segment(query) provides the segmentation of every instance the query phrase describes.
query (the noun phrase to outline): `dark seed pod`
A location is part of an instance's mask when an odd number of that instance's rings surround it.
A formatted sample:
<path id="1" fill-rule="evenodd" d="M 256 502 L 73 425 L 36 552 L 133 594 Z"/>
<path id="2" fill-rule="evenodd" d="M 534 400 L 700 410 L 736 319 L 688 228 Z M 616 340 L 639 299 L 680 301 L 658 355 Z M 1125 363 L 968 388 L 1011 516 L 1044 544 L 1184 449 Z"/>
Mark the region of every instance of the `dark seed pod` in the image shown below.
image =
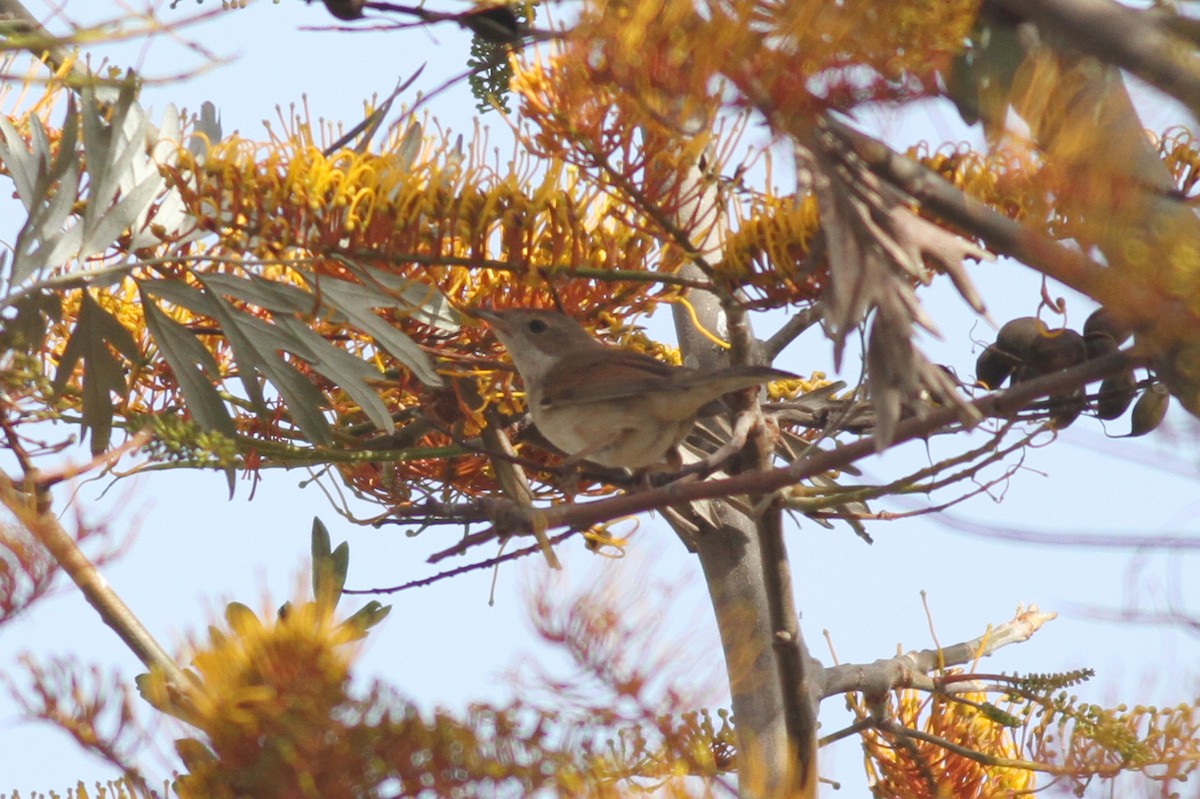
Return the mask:
<path id="1" fill-rule="evenodd" d="M 1135 437 L 1145 435 L 1158 427 L 1165 417 L 1169 404 L 1170 394 L 1165 384 L 1156 382 L 1147 389 L 1138 400 L 1134 407 L 1131 418 L 1131 431 L 1127 437 Z"/>
<path id="2" fill-rule="evenodd" d="M 1022 356 L 1023 364 L 1013 380 L 1017 382 L 1052 373 L 1083 363 L 1087 357 L 1087 350 L 1083 337 L 1078 333 L 1069 329 L 1061 329 L 1047 332 L 1037 336 Z"/>
<path id="3" fill-rule="evenodd" d="M 1021 317 L 1012 320 L 1003 325 L 998 333 L 995 345 L 1001 350 L 1023 361 L 1036 341 L 1050 332 L 1044 322 L 1034 317 Z"/>
<path id="4" fill-rule="evenodd" d="M 1092 331 L 1094 332 L 1084 334 L 1084 338 L 1088 360 L 1099 358 L 1119 351 L 1120 347 L 1112 336 L 1107 333 Z"/>
<path id="5" fill-rule="evenodd" d="M 1097 415 L 1100 419 L 1109 420 L 1116 419 L 1126 411 L 1136 395 L 1136 381 L 1132 372 L 1127 372 L 1111 376 L 1102 381 L 1095 403 Z"/>
<path id="6" fill-rule="evenodd" d="M 1133 335 L 1129 328 L 1117 322 L 1109 310 L 1102 307 L 1092 313 L 1085 322 L 1083 329 L 1085 337 L 1093 333 L 1103 333 L 1108 335 L 1115 341 L 1118 346 L 1123 345 Z"/>
<path id="7" fill-rule="evenodd" d="M 467 13 L 459 17 L 459 22 L 479 38 L 495 44 L 505 44 L 518 42 L 522 36 L 521 23 L 511 6 L 502 5 Z"/>
<path id="8" fill-rule="evenodd" d="M 1086 407 L 1086 397 L 1081 388 L 1070 392 L 1050 396 L 1051 406 L 1049 420 L 1056 429 L 1065 429 L 1078 418 Z"/>
<path id="9" fill-rule="evenodd" d="M 347 21 L 359 19 L 363 17 L 363 12 L 364 0 L 323 0 L 328 11 L 336 18 Z"/>
<path id="10" fill-rule="evenodd" d="M 989 345 L 978 357 L 976 365 L 976 380 L 990 390 L 999 389 L 1011 375 L 1019 364 L 1019 360 L 1014 356 L 1004 352 L 995 345 Z"/>

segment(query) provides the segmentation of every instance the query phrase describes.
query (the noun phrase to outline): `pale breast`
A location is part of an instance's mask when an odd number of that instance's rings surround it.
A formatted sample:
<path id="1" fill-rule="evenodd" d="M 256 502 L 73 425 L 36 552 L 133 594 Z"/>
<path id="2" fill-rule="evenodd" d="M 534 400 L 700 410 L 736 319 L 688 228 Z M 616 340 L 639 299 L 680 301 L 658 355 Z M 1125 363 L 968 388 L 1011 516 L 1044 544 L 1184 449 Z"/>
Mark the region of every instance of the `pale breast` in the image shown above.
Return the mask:
<path id="1" fill-rule="evenodd" d="M 640 419 L 630 414 L 626 403 L 588 403 L 585 411 L 580 407 L 531 407 L 534 424 L 549 441 L 565 453 L 607 467 L 636 469 L 663 463 L 669 450 L 680 442 L 690 430 L 693 420 L 662 422 L 648 415 Z"/>

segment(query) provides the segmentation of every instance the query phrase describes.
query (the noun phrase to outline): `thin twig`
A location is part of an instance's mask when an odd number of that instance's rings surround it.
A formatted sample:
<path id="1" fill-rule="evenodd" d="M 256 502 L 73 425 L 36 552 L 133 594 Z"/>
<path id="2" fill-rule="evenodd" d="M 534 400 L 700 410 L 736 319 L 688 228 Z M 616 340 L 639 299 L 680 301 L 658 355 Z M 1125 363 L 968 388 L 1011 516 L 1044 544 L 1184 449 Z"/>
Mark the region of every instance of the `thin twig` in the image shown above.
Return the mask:
<path id="1" fill-rule="evenodd" d="M 767 364 L 772 363 L 781 352 L 800 335 L 820 320 L 822 313 L 818 306 L 810 306 L 791 315 L 785 323 L 768 339 L 762 344 L 762 353 Z"/>
<path id="2" fill-rule="evenodd" d="M 358 589 L 344 589 L 342 593 L 352 595 L 391 594 L 415 588 L 425 587 L 462 574 L 491 568 L 500 563 L 532 555 L 542 551 L 542 544 L 538 544 L 505 553 L 482 561 L 442 572 L 397 586 L 386 588 Z M 575 531 L 568 531 L 546 540 L 548 545 L 558 544 L 575 535 Z"/>
<path id="3" fill-rule="evenodd" d="M 409 263 L 440 266 L 450 266 L 512 272 L 527 272 L 531 269 L 529 263 L 414 252 L 390 252 L 330 249 L 328 253 L 397 264 Z M 549 275 L 562 274 L 567 276 L 616 282 L 650 282 L 711 291 L 714 287 L 711 281 L 694 279 L 670 273 L 647 270 L 617 270 L 573 265 L 550 264 L 537 266 L 539 273 Z"/>

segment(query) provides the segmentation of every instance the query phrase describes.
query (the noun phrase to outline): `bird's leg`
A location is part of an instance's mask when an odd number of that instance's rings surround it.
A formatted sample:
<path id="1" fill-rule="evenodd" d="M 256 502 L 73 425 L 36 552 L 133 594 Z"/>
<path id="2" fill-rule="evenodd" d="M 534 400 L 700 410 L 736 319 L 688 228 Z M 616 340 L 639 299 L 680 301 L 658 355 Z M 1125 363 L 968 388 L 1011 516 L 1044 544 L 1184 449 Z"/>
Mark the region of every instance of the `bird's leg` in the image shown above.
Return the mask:
<path id="1" fill-rule="evenodd" d="M 649 489 L 662 486 L 673 482 L 693 472 L 683 467 L 682 458 L 679 447 L 675 446 L 668 450 L 666 457 L 666 463 L 662 464 L 665 469 L 654 466 L 646 467 L 642 472 L 642 488 Z"/>
<path id="2" fill-rule="evenodd" d="M 729 438 L 717 449 L 700 460 L 693 462 L 671 474 L 668 479 L 659 483 L 661 485 L 692 475 L 706 476 L 719 468 L 741 450 L 746 444 L 755 421 L 755 415 L 750 413 L 741 413 L 736 416 Z"/>

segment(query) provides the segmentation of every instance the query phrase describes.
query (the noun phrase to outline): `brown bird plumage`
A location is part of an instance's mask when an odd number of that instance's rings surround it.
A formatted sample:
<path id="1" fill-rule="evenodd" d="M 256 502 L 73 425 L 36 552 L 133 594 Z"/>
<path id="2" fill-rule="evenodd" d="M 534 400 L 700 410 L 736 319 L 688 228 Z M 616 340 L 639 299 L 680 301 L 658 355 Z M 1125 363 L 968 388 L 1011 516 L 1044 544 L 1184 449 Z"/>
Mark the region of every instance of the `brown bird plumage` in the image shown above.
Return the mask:
<path id="1" fill-rule="evenodd" d="M 487 322 L 508 351 L 524 383 L 532 419 L 544 437 L 574 460 L 586 460 L 602 466 L 635 469 L 659 464 L 686 437 L 695 422 L 722 395 L 795 375 L 765 366 L 738 366 L 715 370 L 700 370 L 673 366 L 641 353 L 602 344 L 570 317 L 548 310 L 477 311 L 472 312 Z"/>

